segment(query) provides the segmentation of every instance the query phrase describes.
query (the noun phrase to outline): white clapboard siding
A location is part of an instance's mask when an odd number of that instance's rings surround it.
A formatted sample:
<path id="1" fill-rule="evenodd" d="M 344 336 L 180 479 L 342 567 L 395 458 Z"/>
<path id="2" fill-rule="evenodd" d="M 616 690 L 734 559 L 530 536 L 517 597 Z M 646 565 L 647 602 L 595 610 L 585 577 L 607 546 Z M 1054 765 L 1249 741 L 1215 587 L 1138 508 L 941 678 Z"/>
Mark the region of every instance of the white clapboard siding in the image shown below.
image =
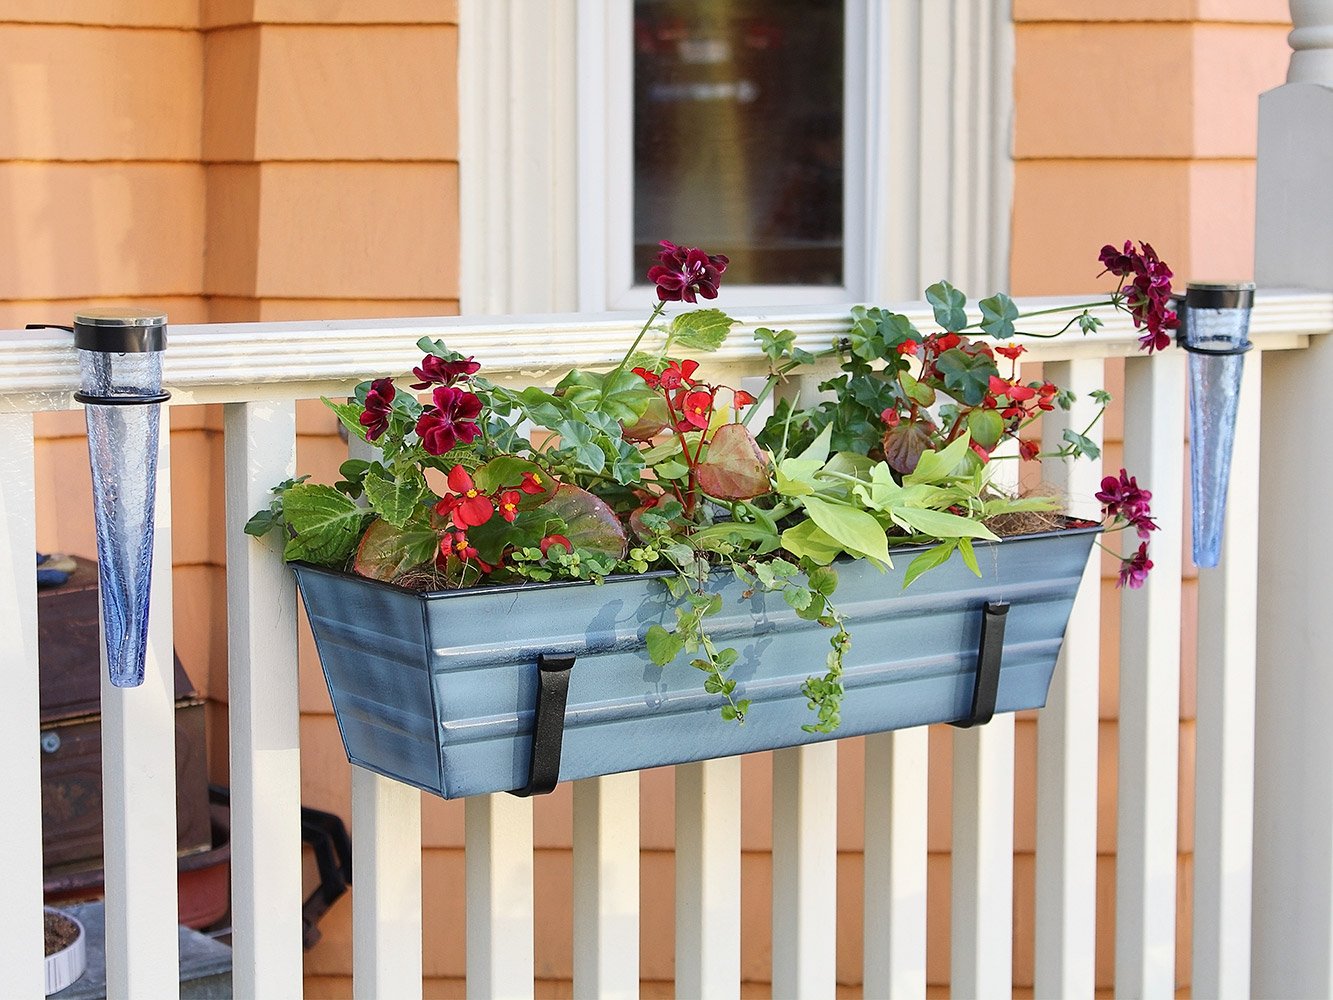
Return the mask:
<path id="1" fill-rule="evenodd" d="M 1253 853 L 1256 650 L 1258 575 L 1259 464 L 1260 393 L 1263 353 L 1254 351 L 1247 355 L 1238 412 L 1221 561 L 1217 568 L 1200 570 L 1196 688 L 1193 959 L 1192 988 L 1196 996 L 1239 1000 L 1251 994 L 1251 918 Z"/>
<path id="2" fill-rule="evenodd" d="M 534 975 L 533 800 L 499 793 L 468 798 L 465 802 L 465 837 L 467 945 L 467 989 L 470 1000 L 532 997 L 535 989 Z"/>
<path id="3" fill-rule="evenodd" d="M 830 741 L 774 751 L 772 758 L 773 791 L 772 796 L 772 989 L 775 997 L 821 998 L 834 995 L 836 976 L 836 898 L 837 842 L 837 743 Z"/>
<path id="4" fill-rule="evenodd" d="M 238 530 L 253 512 L 267 508 L 273 485 L 294 475 L 296 433 L 294 400 L 228 404 L 224 412 L 226 491 L 227 565 L 230 754 L 233 987 L 238 996 L 277 1000 L 301 995 L 302 981 L 302 915 L 299 716 L 296 603 L 293 579 L 282 558 L 282 541 L 272 535 L 257 539 Z"/>
<path id="5" fill-rule="evenodd" d="M 928 728 L 919 727 L 865 737 L 864 892 L 864 960 L 863 987 L 865 996 L 907 1000 L 924 998 L 926 987 L 926 935 L 928 767 Z"/>
<path id="6" fill-rule="evenodd" d="M 738 1000 L 740 993 L 741 865 L 741 762 L 739 756 L 678 766 L 675 770 L 675 891 L 676 895 L 675 992 L 678 997 L 696 997 L 705 1000 Z"/>
<path id="7" fill-rule="evenodd" d="M 0 824 L 0 854 L 7 868 L 4 891 L 0 893 L 0 997 L 35 997 L 43 994 L 42 865 L 36 579 L 34 561 L 36 541 L 33 420 L 30 413 L 0 413 L 0 439 L 6 443 L 0 451 L 0 663 L 4 663 L 5 691 L 0 700 L 0 745 L 4 751 L 4 763 L 0 770 L 0 802 L 4 802 L 7 820 Z"/>
<path id="8" fill-rule="evenodd" d="M 353 913 L 353 993 L 356 1000 L 411 1000 L 422 997 L 422 912 L 421 791 L 353 765 L 352 771 Z"/>
<path id="9" fill-rule="evenodd" d="M 611 1000 L 632 1000 L 639 996 L 639 922 L 640 900 L 639 841 L 639 774 L 632 772 L 582 780 L 573 784 L 573 824 L 574 924 L 573 987 L 575 998 L 607 998 Z"/>
<path id="10" fill-rule="evenodd" d="M 1094 988 L 1100 627 L 1100 552 L 1094 546 L 1078 592 L 1046 704 L 1037 719 L 1036 902 L 1034 992 L 1035 996 L 1090 997 Z M 1044 368 L 1044 378 L 1075 391 L 1077 398 L 1069 412 L 1057 410 L 1043 417 L 1043 451 L 1055 451 L 1062 445 L 1062 432 L 1068 428 L 1084 433 L 1100 447 L 1103 436 L 1102 421 L 1094 422 L 1099 406 L 1088 394 L 1104 386 L 1104 363 L 1099 359 L 1051 363 Z M 1073 461 L 1064 463 L 1048 462 L 1043 469 L 1046 485 L 1067 496 L 1071 514 L 1099 521 L 1101 508 L 1094 495 L 1100 487 L 1100 462 Z"/>
<path id="11" fill-rule="evenodd" d="M 171 537 L 170 407 L 161 406 L 151 597 L 144 682 L 136 688 L 117 688 L 110 685 L 103 642 L 101 655 L 104 843 L 107 995 L 112 1000 L 136 1000 L 141 997 L 168 998 L 179 996 L 177 917 L 175 715 Z"/>
<path id="12" fill-rule="evenodd" d="M 1154 568 L 1142 589 L 1122 591 L 1119 681 L 1119 723 L 1115 986 L 1118 995 L 1152 998 L 1175 996 L 1175 955 L 1179 717 L 1179 689 L 1182 541 L 1180 513 L 1184 508 L 1184 351 L 1170 350 L 1125 361 L 1124 463 L 1141 487 L 1152 491 L 1152 507 L 1161 530 L 1154 532 L 1150 547 Z M 1131 531 L 1107 540 L 1126 553 L 1140 543 Z"/>

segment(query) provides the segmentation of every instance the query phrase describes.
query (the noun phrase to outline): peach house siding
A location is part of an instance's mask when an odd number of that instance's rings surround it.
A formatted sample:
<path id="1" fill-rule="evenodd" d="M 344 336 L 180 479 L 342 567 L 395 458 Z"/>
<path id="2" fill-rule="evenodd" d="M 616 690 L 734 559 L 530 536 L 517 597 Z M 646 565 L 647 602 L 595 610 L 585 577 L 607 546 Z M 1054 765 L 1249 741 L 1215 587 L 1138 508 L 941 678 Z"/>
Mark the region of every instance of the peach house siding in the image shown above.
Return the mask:
<path id="1" fill-rule="evenodd" d="M 176 322 L 272 320 L 455 313 L 459 295 L 457 4 L 448 0 L 0 0 L 0 328 L 41 320 L 64 323 L 81 305 L 117 303 L 163 306 Z M 1285 0 L 1014 0 L 1016 121 L 1011 286 L 1017 294 L 1073 293 L 1090 288 L 1097 271 L 1089 246 L 1124 235 L 1148 235 L 1183 277 L 1247 277 L 1251 267 L 1256 94 L 1282 81 L 1287 61 Z M 176 644 L 189 673 L 210 697 L 210 759 L 214 780 L 226 781 L 226 632 L 220 412 L 215 406 L 172 409 Z M 465 966 L 462 805 L 424 797 L 425 996 L 461 996 Z M 570 788 L 535 801 L 537 995 L 567 995 L 572 972 Z M 642 777 L 642 970 L 645 996 L 671 996 L 673 970 L 673 782 L 669 770 Z M 39 544 L 50 549 L 93 554 L 86 451 L 80 414 L 51 414 L 38 422 Z M 758 755 L 744 762 L 743 996 L 766 995 L 770 964 L 770 763 Z M 838 959 L 839 995 L 859 995 L 861 955 L 861 742 L 840 744 L 838 930 L 829 937 Z M 351 782 L 308 634 L 300 647 L 303 802 L 349 816 Z M 950 729 L 931 732 L 928 980 L 934 995 L 948 989 Z M 1032 984 L 1035 712 L 1016 723 L 1014 980 L 1019 996 Z M 1098 827 L 1098 986 L 1112 986 L 1117 676 L 1108 668 L 1102 682 Z M 351 995 L 351 907 L 343 900 L 321 922 L 322 942 L 306 956 L 308 997 Z M 299 405 L 298 464 L 327 481 L 346 452 L 334 422 L 316 401 Z M 1187 987 L 1192 800 L 1181 800 L 1178 945 L 1179 984 Z M 1193 787 L 1193 628 L 1186 628 L 1181 699 L 1181 788 Z M 1103 662 L 1115 664 L 1119 619 L 1108 567 L 1104 587 Z M 1119 468 L 1120 419 L 1110 414 L 1105 465 Z"/>

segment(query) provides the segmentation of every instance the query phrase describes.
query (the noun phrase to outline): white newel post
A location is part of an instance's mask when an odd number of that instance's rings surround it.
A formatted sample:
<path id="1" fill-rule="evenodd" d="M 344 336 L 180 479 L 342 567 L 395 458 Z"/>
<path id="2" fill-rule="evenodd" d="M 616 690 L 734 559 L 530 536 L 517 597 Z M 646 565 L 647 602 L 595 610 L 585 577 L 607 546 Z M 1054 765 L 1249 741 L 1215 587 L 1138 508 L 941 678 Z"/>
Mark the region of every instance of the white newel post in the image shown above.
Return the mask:
<path id="1" fill-rule="evenodd" d="M 1257 652 L 1254 909 L 1252 991 L 1257 997 L 1333 995 L 1333 709 L 1333 564 L 1318 514 L 1333 494 L 1333 465 L 1318 446 L 1318 434 L 1333 422 L 1333 337 L 1312 337 L 1309 350 L 1265 355 L 1262 382 Z M 1331 0 L 1291 0 L 1294 51 L 1288 82 L 1260 98 L 1256 258 L 1256 280 L 1261 287 L 1295 286 L 1333 290 L 1333 10 Z"/>

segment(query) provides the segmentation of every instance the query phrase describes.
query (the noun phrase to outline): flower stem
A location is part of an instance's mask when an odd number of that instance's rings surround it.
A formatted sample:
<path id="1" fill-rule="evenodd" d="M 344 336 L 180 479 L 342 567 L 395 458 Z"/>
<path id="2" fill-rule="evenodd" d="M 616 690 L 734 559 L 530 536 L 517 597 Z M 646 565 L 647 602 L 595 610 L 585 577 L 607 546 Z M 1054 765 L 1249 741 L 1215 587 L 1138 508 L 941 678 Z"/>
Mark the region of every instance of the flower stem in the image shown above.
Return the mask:
<path id="1" fill-rule="evenodd" d="M 655 305 L 653 310 L 643 325 L 640 331 L 619 363 L 610 375 L 614 376 L 623 370 L 653 323 L 661 314 L 665 305 L 665 300 L 660 300 Z"/>

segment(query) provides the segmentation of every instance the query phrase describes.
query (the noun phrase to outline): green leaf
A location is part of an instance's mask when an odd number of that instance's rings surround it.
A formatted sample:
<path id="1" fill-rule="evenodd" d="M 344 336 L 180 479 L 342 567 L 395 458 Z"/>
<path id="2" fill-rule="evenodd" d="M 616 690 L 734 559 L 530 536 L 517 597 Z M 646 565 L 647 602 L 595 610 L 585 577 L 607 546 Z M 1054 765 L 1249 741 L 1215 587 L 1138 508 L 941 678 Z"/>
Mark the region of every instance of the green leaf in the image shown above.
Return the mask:
<path id="1" fill-rule="evenodd" d="M 366 531 L 359 545 L 352 569 L 357 574 L 374 579 L 389 581 L 408 570 L 433 560 L 438 550 L 439 536 L 428 524 L 413 522 L 403 530 L 382 519 L 375 519 Z"/>
<path id="2" fill-rule="evenodd" d="M 810 605 L 813 599 L 813 593 L 808 589 L 797 587 L 787 587 L 782 591 L 782 595 L 787 604 L 795 610 L 800 611 L 806 610 Z"/>
<path id="3" fill-rule="evenodd" d="M 364 407 L 359 403 L 354 402 L 344 403 L 337 403 L 326 397 L 321 397 L 321 401 L 337 416 L 339 420 L 350 433 L 361 440 L 367 441 L 366 433 L 367 428 L 360 423 L 360 417 L 364 411 Z"/>
<path id="4" fill-rule="evenodd" d="M 313 484 L 300 484 L 286 491 L 283 498 L 284 517 L 295 534 L 286 544 L 284 556 L 288 561 L 301 560 L 323 565 L 335 566 L 343 564 L 359 541 L 362 525 L 369 513 L 331 487 Z"/>
<path id="5" fill-rule="evenodd" d="M 802 503 L 815 524 L 852 555 L 864 556 L 885 565 L 892 565 L 887 546 L 884 528 L 874 516 L 858 508 L 829 502 L 814 496 L 802 498 Z"/>
<path id="6" fill-rule="evenodd" d="M 799 460 L 815 460 L 821 467 L 828 459 L 831 451 L 832 425 L 825 427 L 809 446 L 796 457 Z"/>
<path id="7" fill-rule="evenodd" d="M 952 332 L 960 330 L 968 324 L 965 310 L 966 296 L 947 281 L 941 281 L 927 288 L 925 292 L 927 301 L 932 305 L 936 322 L 947 331 Z"/>
<path id="8" fill-rule="evenodd" d="M 477 487 L 484 492 L 496 493 L 504 489 L 518 489 L 526 473 L 533 473 L 546 488 L 542 492 L 532 494 L 524 493 L 520 505 L 525 510 L 545 502 L 551 491 L 551 479 L 548 473 L 534 462 L 513 455 L 500 455 L 475 468 L 472 473 Z"/>
<path id="9" fill-rule="evenodd" d="M 265 509 L 254 514 L 246 523 L 244 530 L 246 534 L 261 538 L 276 526 L 282 522 L 281 517 L 272 510 Z"/>
<path id="10" fill-rule="evenodd" d="M 781 538 L 782 547 L 799 558 L 805 558 L 818 565 L 827 565 L 844 551 L 839 543 L 816 525 L 812 520 L 805 520 L 783 531 Z"/>
<path id="11" fill-rule="evenodd" d="M 885 344 L 878 323 L 868 315 L 864 307 L 857 306 L 852 309 L 854 320 L 847 334 L 847 344 L 854 355 L 868 361 L 872 361 L 881 357 L 885 350 Z"/>
<path id="12" fill-rule="evenodd" d="M 976 577 L 981 578 L 982 574 L 978 562 L 972 542 L 969 538 L 960 538 L 958 542 L 959 551 L 966 566 Z"/>
<path id="13" fill-rule="evenodd" d="M 1078 323 L 1082 332 L 1085 334 L 1093 333 L 1103 325 L 1102 320 L 1086 311 L 1078 316 Z"/>
<path id="14" fill-rule="evenodd" d="M 673 345 L 708 352 L 716 351 L 725 340 L 731 327 L 738 322 L 717 309 L 699 309 L 679 314 L 672 321 L 669 332 L 669 337 Z"/>
<path id="15" fill-rule="evenodd" d="M 594 495 L 571 484 L 566 483 L 558 486 L 553 496 L 538 512 L 559 519 L 565 525 L 562 532 L 577 549 L 586 549 L 598 555 L 605 555 L 615 559 L 623 559 L 628 548 L 626 533 L 618 518 L 606 503 Z"/>
<path id="16" fill-rule="evenodd" d="M 946 390 L 957 399 L 970 406 L 980 406 L 986 398 L 990 377 L 999 373 L 993 360 L 983 354 L 970 354 L 956 347 L 943 352 L 936 361 L 936 366 L 943 377 Z"/>
<path id="17" fill-rule="evenodd" d="M 601 473 L 606 465 L 606 455 L 600 445 L 600 439 L 605 436 L 580 419 L 561 420 L 552 428 L 560 435 L 560 449 L 571 451 L 574 455 L 577 462 L 593 473 Z"/>
<path id="18" fill-rule="evenodd" d="M 967 420 L 968 429 L 972 440 L 985 449 L 990 450 L 996 446 L 1003 434 L 1004 428 L 1004 422 L 998 410 L 975 409 L 969 412 Z"/>
<path id="19" fill-rule="evenodd" d="M 894 521 L 909 531 L 942 539 L 962 538 L 969 537 L 995 540 L 995 534 L 981 522 L 945 511 L 926 508 L 896 507 L 890 511 Z"/>
<path id="20" fill-rule="evenodd" d="M 655 394 L 640 377 L 630 370 L 621 369 L 605 374 L 575 371 L 569 373 L 556 387 L 566 403 L 566 418 L 570 420 L 600 415 L 613 422 L 634 423 L 645 413 Z"/>
<path id="21" fill-rule="evenodd" d="M 415 512 L 420 499 L 428 490 L 425 480 L 417 469 L 410 467 L 393 474 L 376 463 L 367 473 L 363 482 L 363 487 L 372 510 L 396 528 L 403 528 Z"/>
<path id="22" fill-rule="evenodd" d="M 516 394 L 513 398 L 525 416 L 541 426 L 550 428 L 565 418 L 565 408 L 561 400 L 549 393 L 535 386 L 531 386 Z"/>
<path id="23" fill-rule="evenodd" d="M 927 451 L 922 454 L 913 472 L 904 479 L 904 485 L 936 483 L 950 479 L 959 473 L 959 468 L 970 448 L 970 435 L 965 433 L 946 447 L 938 451 Z"/>
<path id="24" fill-rule="evenodd" d="M 922 406 L 932 406 L 936 400 L 936 394 L 933 388 L 920 382 L 907 372 L 903 371 L 899 375 L 899 381 L 906 396 L 913 401 Z"/>
<path id="25" fill-rule="evenodd" d="M 1019 310 L 1011 298 L 1001 292 L 991 297 L 980 300 L 978 304 L 982 314 L 981 329 L 990 336 L 998 340 L 1011 339 L 1015 335 L 1014 321 L 1019 318 Z"/>
<path id="26" fill-rule="evenodd" d="M 1065 428 L 1062 434 L 1063 440 L 1073 446 L 1076 454 L 1082 457 L 1093 459 L 1100 457 L 1101 452 L 1098 446 L 1089 438 L 1071 428 Z"/>
<path id="27" fill-rule="evenodd" d="M 821 566 L 813 569 L 808 573 L 807 578 L 811 589 L 825 597 L 831 596 L 836 590 L 838 582 L 838 575 L 836 570 L 827 566 Z"/>
<path id="28" fill-rule="evenodd" d="M 753 336 L 763 352 L 771 361 L 778 362 L 784 359 L 791 352 L 795 345 L 796 337 L 795 333 L 790 330 L 774 331 L 765 327 L 760 327 L 754 331 Z"/>
<path id="29" fill-rule="evenodd" d="M 673 661 L 683 649 L 684 642 L 681 636 L 674 632 L 669 631 L 659 624 L 654 624 L 648 628 L 645 638 L 646 647 L 652 662 L 659 667 L 665 666 Z"/>
<path id="30" fill-rule="evenodd" d="M 913 559 L 904 574 L 903 588 L 905 589 L 925 572 L 943 565 L 948 561 L 958 544 L 955 540 L 948 540 L 922 553 Z"/>

